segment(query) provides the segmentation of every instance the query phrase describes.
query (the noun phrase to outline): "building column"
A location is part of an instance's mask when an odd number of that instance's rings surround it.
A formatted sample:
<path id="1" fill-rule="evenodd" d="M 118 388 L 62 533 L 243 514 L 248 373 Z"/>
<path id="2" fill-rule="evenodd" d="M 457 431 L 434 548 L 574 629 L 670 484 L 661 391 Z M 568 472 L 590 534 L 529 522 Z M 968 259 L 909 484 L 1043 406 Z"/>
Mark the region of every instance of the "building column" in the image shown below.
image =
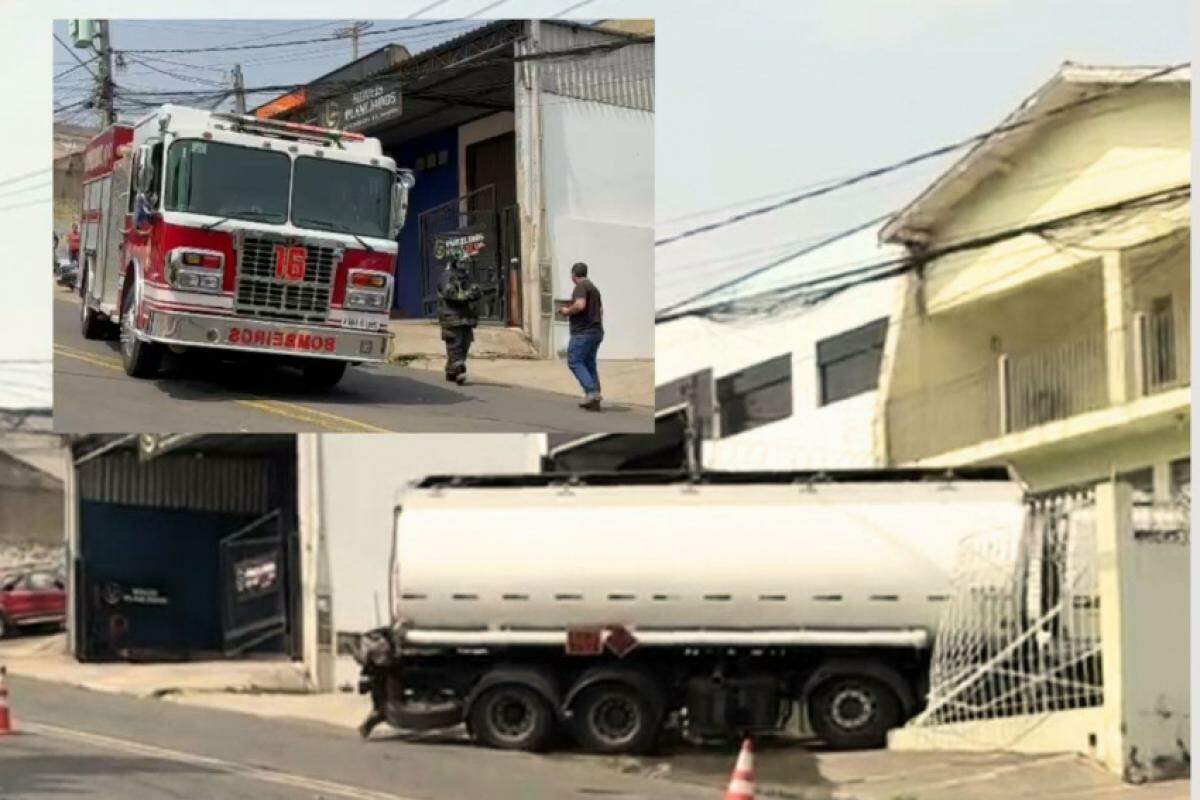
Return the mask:
<path id="1" fill-rule="evenodd" d="M 332 623 L 332 596 L 328 550 L 325 540 L 321 497 L 322 481 L 321 477 L 320 436 L 316 434 L 296 434 L 297 459 L 298 516 L 300 547 L 302 661 L 311 687 L 320 693 L 334 690 L 334 654 Z"/>
<path id="2" fill-rule="evenodd" d="M 79 632 L 76 627 L 82 622 L 77 618 L 76 605 L 85 588 L 79 584 L 75 562 L 79 555 L 78 505 L 76 470 L 73 451 L 67 436 L 61 438 L 62 446 L 62 454 L 65 464 L 63 476 L 64 520 L 64 559 L 68 585 L 65 627 L 67 632 L 66 641 L 67 652 L 75 656 L 78 651 Z"/>
<path id="3" fill-rule="evenodd" d="M 1135 538 L 1131 487 L 1123 483 L 1105 483 L 1096 487 L 1096 539 L 1104 701 L 1102 711 L 1103 726 L 1097 754 L 1109 770 L 1133 783 L 1176 777 L 1187 773 L 1190 748 L 1190 624 L 1189 620 L 1190 580 L 1187 536 L 1159 535 Z"/>
<path id="4" fill-rule="evenodd" d="M 1132 400 L 1129 377 L 1131 373 L 1130 367 L 1132 334 L 1132 318 L 1131 305 L 1125 291 L 1125 266 L 1127 258 L 1123 250 L 1106 251 L 1102 256 L 1103 272 L 1103 288 L 1108 396 L 1110 405 L 1120 405 Z"/>

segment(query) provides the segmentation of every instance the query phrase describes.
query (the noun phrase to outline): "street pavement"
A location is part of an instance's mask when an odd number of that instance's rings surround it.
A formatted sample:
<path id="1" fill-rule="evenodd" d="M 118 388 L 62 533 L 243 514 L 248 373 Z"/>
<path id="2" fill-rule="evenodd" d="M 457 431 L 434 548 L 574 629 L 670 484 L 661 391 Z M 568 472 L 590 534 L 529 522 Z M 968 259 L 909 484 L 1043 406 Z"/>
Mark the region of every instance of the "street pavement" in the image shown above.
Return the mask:
<path id="1" fill-rule="evenodd" d="M 490 750 L 464 744 L 458 739 L 405 740 L 397 736 L 382 736 L 363 743 L 352 731 L 313 723 L 261 719 L 247 715 L 85 690 L 16 676 L 8 682 L 18 734 L 0 738 L 0 799 L 13 800 L 89 797 L 152 800 L 163 798 L 350 798 L 365 800 L 462 800 L 467 797 L 494 800 L 544 800 L 577 798 L 591 800 L 700 800 L 714 797 L 712 790 L 609 769 L 598 760 L 567 759 Z"/>
<path id="2" fill-rule="evenodd" d="M 117 341 L 85 341 L 79 331 L 77 298 L 61 292 L 54 297 L 54 425 L 57 432 L 334 432 L 653 432 L 653 411 L 649 406 L 615 403 L 599 414 L 578 408 L 578 398 L 559 393 L 505 385 L 485 378 L 462 387 L 446 382 L 440 372 L 394 365 L 351 367 L 338 385 L 329 390 L 315 391 L 305 388 L 297 371 L 260 362 L 226 363 L 199 353 L 190 358 L 168 357 L 158 378 L 134 379 L 123 373 Z"/>

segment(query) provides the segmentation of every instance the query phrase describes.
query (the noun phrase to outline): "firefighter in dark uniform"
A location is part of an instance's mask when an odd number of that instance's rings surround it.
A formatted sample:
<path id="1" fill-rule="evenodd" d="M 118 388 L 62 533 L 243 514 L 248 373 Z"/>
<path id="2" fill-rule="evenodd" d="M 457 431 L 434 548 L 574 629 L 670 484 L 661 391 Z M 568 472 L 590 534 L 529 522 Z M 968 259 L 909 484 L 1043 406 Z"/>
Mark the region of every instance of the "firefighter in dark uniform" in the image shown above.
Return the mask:
<path id="1" fill-rule="evenodd" d="M 451 257 L 439 279 L 438 287 L 439 305 L 439 323 L 441 327 L 441 336 L 446 345 L 447 359 L 445 370 L 446 379 L 461 385 L 466 383 L 466 360 L 478 319 L 477 303 L 481 295 L 481 291 L 464 264 Z"/>

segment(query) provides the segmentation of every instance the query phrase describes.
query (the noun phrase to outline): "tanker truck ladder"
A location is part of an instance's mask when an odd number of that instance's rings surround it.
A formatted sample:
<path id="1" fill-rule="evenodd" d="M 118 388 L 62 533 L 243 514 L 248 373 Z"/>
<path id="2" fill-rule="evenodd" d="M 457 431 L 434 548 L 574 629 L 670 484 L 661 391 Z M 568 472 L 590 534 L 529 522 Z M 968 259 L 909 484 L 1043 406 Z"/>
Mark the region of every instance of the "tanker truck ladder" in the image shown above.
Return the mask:
<path id="1" fill-rule="evenodd" d="M 998 533 L 983 532 L 964 541 L 956 561 L 951 602 L 940 622 L 932 656 L 928 707 L 908 723 L 909 727 L 924 728 L 1099 706 L 1104 696 L 1100 666 L 1101 642 L 1094 531 L 1094 499 L 1090 490 L 1030 500 L 1025 531 L 1018 541 Z"/>

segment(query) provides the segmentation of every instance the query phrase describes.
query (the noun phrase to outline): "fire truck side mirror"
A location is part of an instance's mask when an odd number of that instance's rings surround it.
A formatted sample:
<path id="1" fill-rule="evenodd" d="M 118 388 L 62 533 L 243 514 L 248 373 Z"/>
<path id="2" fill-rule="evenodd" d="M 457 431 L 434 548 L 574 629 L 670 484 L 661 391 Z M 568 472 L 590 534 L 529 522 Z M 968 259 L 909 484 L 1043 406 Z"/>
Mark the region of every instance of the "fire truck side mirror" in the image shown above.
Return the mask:
<path id="1" fill-rule="evenodd" d="M 153 174 L 152 149 L 151 145 L 141 145 L 137 148 L 136 165 L 136 174 L 135 185 L 138 192 L 142 194 L 148 193 L 152 188 Z"/>
<path id="2" fill-rule="evenodd" d="M 396 181 L 393 187 L 392 218 L 392 225 L 391 238 L 396 238 L 406 219 L 409 202 L 409 192 L 415 184 L 415 177 L 410 170 L 401 169 L 397 172 Z"/>

